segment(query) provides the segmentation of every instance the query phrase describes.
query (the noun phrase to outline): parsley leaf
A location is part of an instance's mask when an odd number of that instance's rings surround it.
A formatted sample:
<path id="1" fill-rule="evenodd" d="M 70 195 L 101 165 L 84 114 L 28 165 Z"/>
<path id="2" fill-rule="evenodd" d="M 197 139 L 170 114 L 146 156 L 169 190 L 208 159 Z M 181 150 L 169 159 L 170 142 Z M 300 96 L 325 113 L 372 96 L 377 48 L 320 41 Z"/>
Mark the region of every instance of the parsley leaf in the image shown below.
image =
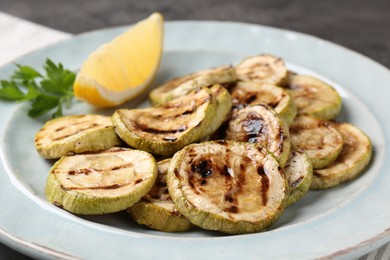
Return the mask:
<path id="1" fill-rule="evenodd" d="M 45 74 L 40 73 L 32 67 L 16 64 L 17 68 L 9 80 L 0 80 L 0 100 L 22 102 L 30 102 L 31 106 L 28 115 L 34 118 L 41 116 L 54 110 L 52 117 L 59 117 L 63 115 L 63 106 L 69 107 L 74 96 L 73 91 L 73 84 L 76 76 L 74 72 L 64 68 L 61 63 L 56 64 L 48 58 L 44 65 Z"/>
<path id="2" fill-rule="evenodd" d="M 12 101 L 16 101 L 21 99 L 25 96 L 24 92 L 21 91 L 16 83 L 12 81 L 8 81 L 2 80 L 1 83 L 0 95 L 0 99 L 3 99 Z"/>
<path id="3" fill-rule="evenodd" d="M 38 117 L 50 111 L 58 106 L 60 102 L 58 97 L 48 95 L 40 94 L 32 101 L 31 108 L 27 114 L 31 117 Z"/>
<path id="4" fill-rule="evenodd" d="M 38 72 L 34 69 L 28 66 L 24 66 L 17 64 L 18 70 L 17 69 L 11 77 L 12 79 L 17 80 L 26 81 L 33 80 L 38 77 L 41 77 L 40 73 Z"/>

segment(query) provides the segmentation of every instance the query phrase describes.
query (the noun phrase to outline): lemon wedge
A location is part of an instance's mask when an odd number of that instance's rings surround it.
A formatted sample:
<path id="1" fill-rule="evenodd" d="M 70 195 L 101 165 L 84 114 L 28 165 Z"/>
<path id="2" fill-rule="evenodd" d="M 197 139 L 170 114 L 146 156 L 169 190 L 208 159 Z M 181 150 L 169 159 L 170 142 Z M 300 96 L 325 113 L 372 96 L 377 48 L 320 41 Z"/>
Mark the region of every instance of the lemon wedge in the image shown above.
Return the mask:
<path id="1" fill-rule="evenodd" d="M 164 29 L 163 28 L 163 16 L 158 13 L 154 13 L 149 17 L 137 23 L 127 31 L 100 47 L 89 56 L 82 66 L 76 78 L 74 85 L 74 92 L 76 97 L 98 107 L 110 107 L 120 105 L 142 93 L 150 84 L 154 78 L 159 67 L 162 54 Z"/>

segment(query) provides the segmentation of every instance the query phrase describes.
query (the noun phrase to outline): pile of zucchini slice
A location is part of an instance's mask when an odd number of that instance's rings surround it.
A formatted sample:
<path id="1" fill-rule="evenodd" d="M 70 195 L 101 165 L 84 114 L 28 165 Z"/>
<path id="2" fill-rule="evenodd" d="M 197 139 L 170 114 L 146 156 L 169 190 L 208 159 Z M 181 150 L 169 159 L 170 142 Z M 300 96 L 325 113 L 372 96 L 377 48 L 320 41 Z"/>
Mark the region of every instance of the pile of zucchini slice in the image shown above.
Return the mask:
<path id="1" fill-rule="evenodd" d="M 372 146 L 369 138 L 363 131 L 349 123 L 335 121 L 341 109 L 341 98 L 333 87 L 317 78 L 288 71 L 282 59 L 269 54 L 262 54 L 246 58 L 236 66 L 221 66 L 173 79 L 154 89 L 149 96 L 152 107 L 140 109 L 119 109 L 110 117 L 99 115 L 77 115 L 64 117 L 47 122 L 36 135 L 35 144 L 38 154 L 47 159 L 59 159 L 51 168 L 46 184 L 46 195 L 48 200 L 55 205 L 75 214 L 104 214 L 126 210 L 134 221 L 152 229 L 168 232 L 186 232 L 195 226 L 231 234 L 253 233 L 265 230 L 277 220 L 288 206 L 298 201 L 311 190 L 326 189 L 337 186 L 359 176 L 369 164 L 372 154 Z"/>

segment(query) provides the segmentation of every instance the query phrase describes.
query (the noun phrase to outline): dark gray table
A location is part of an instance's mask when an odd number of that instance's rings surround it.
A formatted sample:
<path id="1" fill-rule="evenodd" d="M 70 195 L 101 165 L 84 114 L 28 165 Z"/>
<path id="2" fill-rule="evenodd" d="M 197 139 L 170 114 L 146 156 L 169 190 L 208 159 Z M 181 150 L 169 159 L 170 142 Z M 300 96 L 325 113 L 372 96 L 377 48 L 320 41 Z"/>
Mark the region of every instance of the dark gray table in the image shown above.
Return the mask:
<path id="1" fill-rule="evenodd" d="M 224 20 L 246 22 L 272 26 L 301 32 L 317 36 L 339 44 L 363 54 L 390 68 L 390 0 L 376 0 L 372 1 L 364 0 L 330 0 L 324 1 L 302 0 L 298 1 L 286 0 L 263 1 L 259 0 L 226 0 L 203 1 L 185 0 L 132 1 L 126 0 L 69 0 L 65 1 L 45 0 L 0 0 L 0 11 L 56 29 L 75 34 L 96 29 L 133 23 L 144 18 L 155 11 L 161 12 L 167 20 Z M 30 259 L 0 244 L 0 259 Z"/>

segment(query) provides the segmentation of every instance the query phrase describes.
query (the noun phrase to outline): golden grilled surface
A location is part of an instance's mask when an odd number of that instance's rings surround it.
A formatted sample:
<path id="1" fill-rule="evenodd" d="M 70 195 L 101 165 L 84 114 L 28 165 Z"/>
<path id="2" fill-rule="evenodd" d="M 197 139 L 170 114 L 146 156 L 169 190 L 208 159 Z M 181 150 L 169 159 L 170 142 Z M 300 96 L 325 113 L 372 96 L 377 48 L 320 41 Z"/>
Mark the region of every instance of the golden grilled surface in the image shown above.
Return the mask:
<path id="1" fill-rule="evenodd" d="M 279 160 L 281 165 L 284 166 L 288 157 L 291 148 L 289 133 L 285 123 L 273 109 L 265 105 L 255 105 L 252 106 L 234 110 L 226 131 L 226 139 L 231 140 L 252 143 L 264 147 L 274 154 Z"/>
<path id="2" fill-rule="evenodd" d="M 312 165 L 310 161 L 307 157 L 306 154 L 291 150 L 289 158 L 284 168 L 284 170 L 289 186 L 290 193 L 287 205 L 290 205 L 296 202 L 300 199 L 307 194 L 311 184 L 313 176 L 313 170 Z"/>
<path id="3" fill-rule="evenodd" d="M 149 97 L 150 100 L 153 105 L 159 105 L 164 104 L 174 99 L 185 95 L 189 92 L 203 87 L 208 87 L 215 84 L 223 84 L 237 81 L 237 76 L 234 68 L 230 66 L 221 66 L 215 68 L 204 70 L 178 78 L 174 79 L 159 87 L 158 87 L 150 92 Z"/>
<path id="4" fill-rule="evenodd" d="M 310 168 L 310 162 L 306 157 L 304 153 L 302 153 L 292 150 L 290 154 L 290 156 L 285 167 L 284 168 L 290 188 L 296 188 L 301 182 L 308 173 L 307 169 Z"/>
<path id="5" fill-rule="evenodd" d="M 35 146 L 38 152 L 45 158 L 58 158 L 70 152 L 79 153 L 107 149 L 121 143 L 114 130 L 110 117 L 90 114 L 91 115 L 79 115 L 67 116 L 48 121 L 36 135 L 35 138 Z"/>
<path id="6" fill-rule="evenodd" d="M 236 66 L 236 72 L 239 80 L 244 81 L 252 81 L 262 83 L 266 83 L 278 85 L 283 84 L 286 78 L 287 74 L 287 69 L 282 59 L 278 57 L 268 54 L 259 54 L 261 55 L 254 56 L 244 59 L 241 63 Z"/>
<path id="7" fill-rule="evenodd" d="M 230 91 L 232 98 L 234 106 L 244 105 L 242 106 L 261 104 L 266 104 L 270 106 L 276 110 L 276 109 L 283 98 L 289 95 L 286 91 L 281 88 L 274 85 L 268 84 L 264 84 L 253 82 L 238 82 Z"/>
<path id="8" fill-rule="evenodd" d="M 336 159 L 342 148 L 343 144 L 343 140 L 341 134 L 327 121 L 320 120 L 309 116 L 297 116 L 290 126 L 290 132 L 292 147 L 298 151 L 306 153 L 312 164 L 314 169 L 322 168 L 324 167 Z"/>
<path id="9" fill-rule="evenodd" d="M 158 173 L 156 181 L 148 193 L 142 199 L 127 210 L 131 217 L 138 223 L 153 229 L 169 232 L 175 232 L 186 231 L 192 228 L 193 224 L 180 213 L 175 206 L 169 194 L 167 184 L 167 172 L 171 159 L 167 159 L 158 162 Z"/>
<path id="10" fill-rule="evenodd" d="M 214 116 L 207 129 L 201 134 L 200 141 L 211 137 L 221 125 L 229 119 L 231 111 L 232 105 L 231 97 L 227 89 L 220 84 L 216 84 L 210 87 L 210 91 L 211 91 L 216 104 L 215 109 L 216 111 L 213 112 Z"/>
<path id="11" fill-rule="evenodd" d="M 311 76 L 291 74 L 288 78 L 287 87 L 296 104 L 298 113 L 302 115 L 310 115 L 325 120 L 329 120 L 335 118 L 340 112 L 342 103 L 341 98 L 334 88 L 326 83 L 316 78 Z"/>
<path id="12" fill-rule="evenodd" d="M 46 183 L 46 196 L 50 202 L 71 212 L 79 214 L 101 214 L 120 211 L 129 207 L 139 200 L 149 191 L 155 180 L 157 175 L 157 165 L 154 158 L 147 152 L 125 148 L 114 147 L 107 150 L 93 153 L 79 154 L 65 156 L 55 163 L 51 170 Z"/>
<path id="13" fill-rule="evenodd" d="M 314 171 L 314 177 L 311 189 L 324 189 L 336 186 L 342 183 L 355 178 L 362 173 L 369 163 L 372 156 L 372 145 L 369 138 L 362 130 L 351 124 L 347 123 L 332 123 L 332 124 L 342 136 L 343 140 L 343 147 L 339 155 L 336 160 L 328 165 L 323 169 L 318 169 Z"/>
<path id="14" fill-rule="evenodd" d="M 55 141 L 74 138 L 85 133 L 86 131 L 95 129 L 108 127 L 112 126 L 112 123 L 110 117 L 103 116 L 99 115 L 81 115 L 77 116 L 73 116 L 63 117 L 59 119 L 51 121 L 38 132 L 35 138 L 36 145 L 39 146 Z"/>
<path id="15" fill-rule="evenodd" d="M 241 233 L 258 231 L 263 229 L 279 216 L 284 207 L 286 196 L 286 183 L 282 169 L 272 155 L 248 143 L 225 141 L 213 141 L 188 146 L 176 154 L 172 160 L 168 173 L 168 187 L 173 200 L 180 211 L 195 224 L 207 229 L 212 229 L 230 233 Z"/>
<path id="16" fill-rule="evenodd" d="M 178 139 L 180 135 L 187 132 L 197 126 L 204 117 L 204 111 L 211 101 L 211 94 L 204 91 L 199 91 L 198 93 L 181 98 L 180 101 L 166 104 L 159 107 L 154 107 L 141 110 L 120 110 L 118 111 L 122 116 L 124 123 L 129 130 L 133 131 L 143 139 L 173 142 Z"/>
<path id="17" fill-rule="evenodd" d="M 263 83 L 238 81 L 236 85 L 229 90 L 232 98 L 232 102 L 234 107 L 250 106 L 252 105 L 265 104 L 273 108 L 276 112 L 280 114 L 285 121 L 289 124 L 291 123 L 296 115 L 296 108 L 295 104 L 287 90 L 284 89 L 275 85 Z"/>
<path id="18" fill-rule="evenodd" d="M 191 74 L 190 74 L 179 77 L 174 78 L 163 84 L 164 85 L 159 86 L 151 92 L 150 95 L 153 95 L 154 92 L 153 91 L 157 91 L 154 93 L 162 94 L 160 93 L 168 92 L 174 89 L 180 85 L 185 82 L 193 79 L 202 74 L 202 72 L 196 72 Z"/>
<path id="19" fill-rule="evenodd" d="M 174 205 L 170 197 L 167 186 L 167 173 L 169 165 L 171 159 L 166 159 L 158 162 L 158 173 L 157 178 L 154 184 L 148 194 L 143 197 L 144 200 L 148 202 L 152 202 L 157 203 L 161 202 L 165 204 L 171 204 L 173 209 Z"/>
<path id="20" fill-rule="evenodd" d="M 96 196 L 118 196 L 123 192 L 127 192 L 135 186 L 140 185 L 145 181 L 153 177 L 152 171 L 153 165 L 150 163 L 151 157 L 144 152 L 122 148 L 112 148 L 108 150 L 96 153 L 66 156 L 62 158 L 61 163 L 57 164 L 51 171 L 50 174 L 54 174 L 64 190 L 73 190 L 84 194 Z"/>

